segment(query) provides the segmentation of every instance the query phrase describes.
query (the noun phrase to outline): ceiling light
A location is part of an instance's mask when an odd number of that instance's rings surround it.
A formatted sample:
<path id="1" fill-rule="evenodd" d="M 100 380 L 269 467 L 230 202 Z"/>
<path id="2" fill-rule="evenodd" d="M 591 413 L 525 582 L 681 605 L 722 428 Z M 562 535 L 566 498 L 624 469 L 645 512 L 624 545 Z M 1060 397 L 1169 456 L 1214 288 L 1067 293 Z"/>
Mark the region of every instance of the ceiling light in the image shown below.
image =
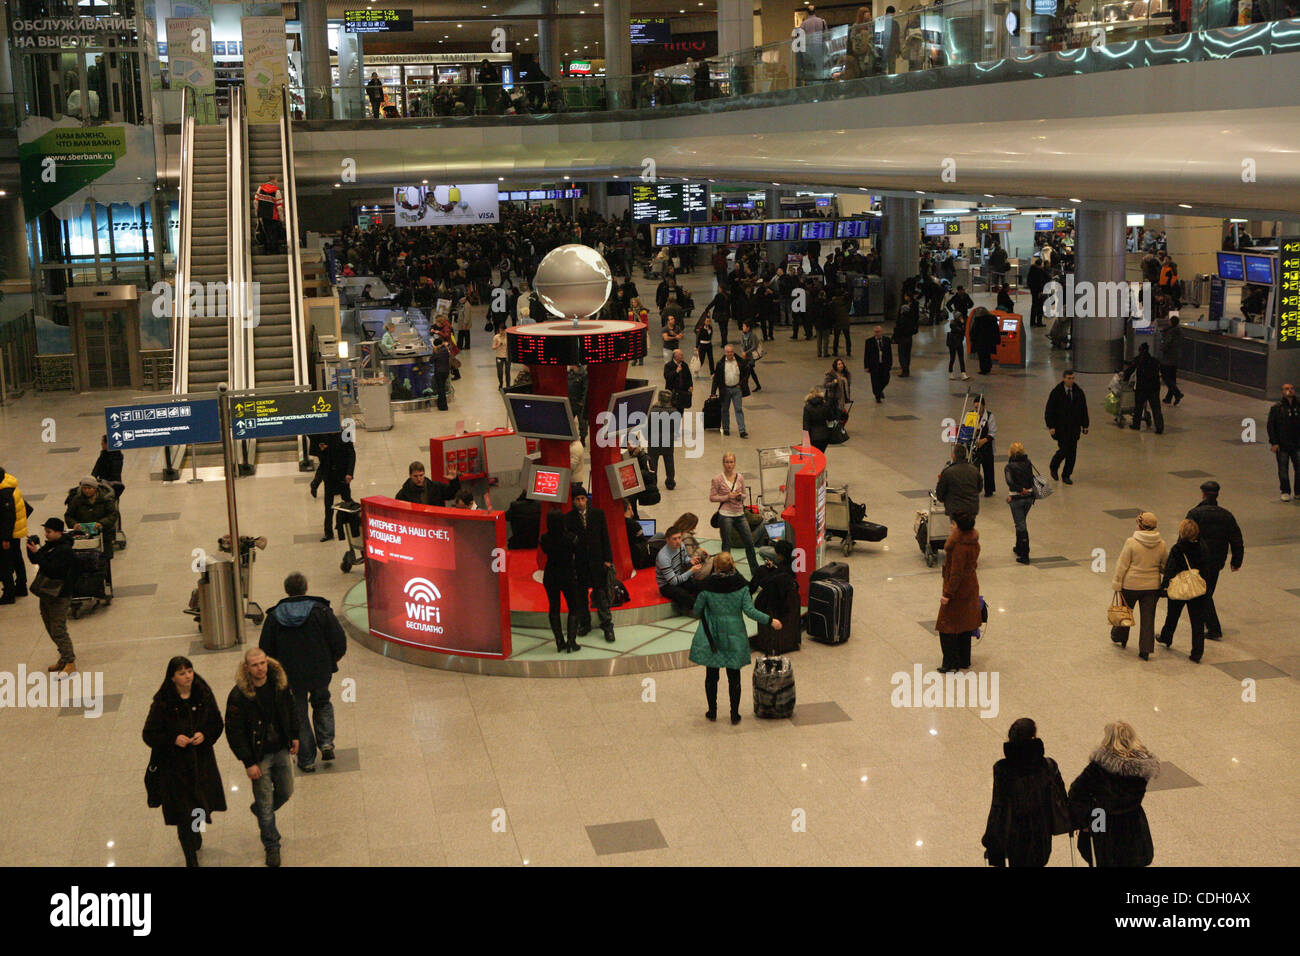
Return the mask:
<path id="1" fill-rule="evenodd" d="M 992 194 L 983 194 L 985 198 L 989 198 L 992 199 L 996 197 Z"/>
<path id="2" fill-rule="evenodd" d="M 504 177 L 498 177 L 498 181 L 504 181 Z"/>
<path id="3" fill-rule="evenodd" d="M 1077 198 L 1070 198 L 1069 201 L 1077 204 L 1082 202 L 1082 200 Z"/>
<path id="4" fill-rule="evenodd" d="M 921 190 L 915 190 L 914 192 L 920 195 L 925 195 L 925 191 Z"/>
<path id="5" fill-rule="evenodd" d="M 337 184 L 334 184 L 333 188 L 341 188 L 341 184 L 339 183 L 335 183 Z"/>
<path id="6" fill-rule="evenodd" d="M 1178 203 L 1179 207 L 1189 209 L 1193 208 L 1193 206 L 1189 204 L 1183 203 Z"/>

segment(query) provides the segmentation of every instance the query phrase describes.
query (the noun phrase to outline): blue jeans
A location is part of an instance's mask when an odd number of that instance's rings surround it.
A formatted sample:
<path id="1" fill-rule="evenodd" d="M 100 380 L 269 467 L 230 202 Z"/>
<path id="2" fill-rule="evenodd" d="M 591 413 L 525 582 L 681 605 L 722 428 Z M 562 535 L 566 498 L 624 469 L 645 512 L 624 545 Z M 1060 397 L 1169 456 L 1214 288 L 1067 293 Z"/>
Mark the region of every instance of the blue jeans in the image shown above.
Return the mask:
<path id="1" fill-rule="evenodd" d="M 746 432 L 742 403 L 742 391 L 740 387 L 734 387 L 724 386 L 722 401 L 722 426 L 724 431 L 730 431 L 730 408 L 734 403 L 735 415 L 739 431 Z"/>
<path id="2" fill-rule="evenodd" d="M 300 745 L 297 761 L 300 767 L 314 766 L 318 744 L 321 749 L 334 747 L 334 714 L 328 684 L 319 688 L 302 690 L 294 694 L 294 703 L 300 728 Z M 311 719 L 307 716 L 310 702 Z"/>
<path id="3" fill-rule="evenodd" d="M 750 578 L 761 565 L 758 561 L 755 551 L 752 536 L 746 515 L 730 516 L 719 513 L 720 529 L 723 547 L 729 550 L 733 541 L 733 535 L 739 538 L 744 546 L 749 564 Z"/>
<path id="4" fill-rule="evenodd" d="M 286 747 L 274 753 L 266 754 L 259 764 L 261 775 L 257 780 L 251 781 L 254 800 L 254 811 L 258 819 L 260 834 L 265 850 L 279 849 L 281 837 L 275 823 L 275 812 L 285 804 L 292 795 L 294 787 L 291 757 Z"/>
<path id="5" fill-rule="evenodd" d="M 1009 504 L 1015 529 L 1018 534 L 1027 534 L 1026 516 L 1036 500 L 1031 497 L 1013 497 Z"/>

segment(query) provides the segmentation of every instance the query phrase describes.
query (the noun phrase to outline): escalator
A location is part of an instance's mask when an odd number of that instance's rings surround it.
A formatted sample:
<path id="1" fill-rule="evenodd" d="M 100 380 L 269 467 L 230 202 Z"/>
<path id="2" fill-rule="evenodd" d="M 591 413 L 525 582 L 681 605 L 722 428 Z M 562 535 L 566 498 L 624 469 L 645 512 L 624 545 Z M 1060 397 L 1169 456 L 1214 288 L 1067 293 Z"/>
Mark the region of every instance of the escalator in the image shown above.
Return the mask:
<path id="1" fill-rule="evenodd" d="M 193 160 L 189 231 L 189 281 L 208 289 L 226 288 L 229 270 L 228 250 L 227 129 L 224 125 L 196 127 L 193 132 Z M 215 392 L 219 383 L 229 380 L 229 313 L 225 295 L 205 295 L 198 300 L 204 307 L 190 312 L 185 392 Z M 187 290 L 178 288 L 176 296 L 187 295 Z"/>

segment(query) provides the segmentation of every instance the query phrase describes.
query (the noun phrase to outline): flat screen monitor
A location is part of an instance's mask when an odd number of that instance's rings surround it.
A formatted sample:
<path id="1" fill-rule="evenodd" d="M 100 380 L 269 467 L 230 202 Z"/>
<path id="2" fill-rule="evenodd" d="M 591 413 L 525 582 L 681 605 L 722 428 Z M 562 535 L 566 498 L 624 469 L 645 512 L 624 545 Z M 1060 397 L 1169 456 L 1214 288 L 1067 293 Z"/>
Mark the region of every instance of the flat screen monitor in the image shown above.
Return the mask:
<path id="1" fill-rule="evenodd" d="M 1053 219 L 1049 218 L 1036 218 L 1034 221 L 1034 232 L 1051 232 L 1053 229 Z"/>
<path id="2" fill-rule="evenodd" d="M 834 237 L 835 225 L 834 220 L 814 220 L 801 224 L 801 238 L 805 240 L 828 240 Z"/>
<path id="3" fill-rule="evenodd" d="M 764 526 L 769 539 L 774 542 L 785 538 L 786 523 L 782 521 L 769 523 Z"/>
<path id="4" fill-rule="evenodd" d="M 695 226 L 692 232 L 692 240 L 694 244 L 707 244 L 712 245 L 725 244 L 727 240 L 727 227 L 723 225 Z"/>
<path id="5" fill-rule="evenodd" d="M 868 220 L 859 219 L 855 220 L 842 220 L 837 223 L 836 238 L 866 238 L 869 233 L 869 225 Z"/>
<path id="6" fill-rule="evenodd" d="M 636 458 L 626 458 L 606 466 L 607 477 L 612 497 L 619 499 L 631 497 L 645 490 L 645 484 L 638 462 Z"/>
<path id="7" fill-rule="evenodd" d="M 523 201 L 528 199 L 528 191 L 524 190 L 512 190 L 509 194 L 510 201 Z"/>
<path id="8" fill-rule="evenodd" d="M 535 190 L 529 190 L 527 198 L 531 200 L 546 200 L 546 190 L 537 189 Z"/>
<path id="9" fill-rule="evenodd" d="M 799 224 L 794 222 L 772 222 L 766 224 L 765 237 L 766 241 L 790 241 L 798 238 Z"/>
<path id="10" fill-rule="evenodd" d="M 729 229 L 729 242 L 740 243 L 759 242 L 762 237 L 762 224 L 757 222 L 733 223 Z"/>
<path id="11" fill-rule="evenodd" d="M 1002 318 L 1002 332 L 1013 332 L 1017 331 L 1018 325 L 1018 320 L 1010 318 Z"/>
<path id="12" fill-rule="evenodd" d="M 654 385 L 623 390 L 613 394 L 606 410 L 609 416 L 608 433 L 613 436 L 620 436 L 634 431 L 646 435 L 649 412 L 658 388 Z"/>
<path id="13" fill-rule="evenodd" d="M 1246 254 L 1244 257 L 1246 281 L 1262 284 L 1272 285 L 1274 281 L 1274 261 L 1273 257 Z"/>
<path id="14" fill-rule="evenodd" d="M 643 533 L 648 538 L 652 537 L 656 534 L 657 524 L 655 519 L 637 519 Z"/>
<path id="15" fill-rule="evenodd" d="M 691 228 L 686 226 L 676 226 L 672 227 L 655 227 L 655 245 L 662 246 L 676 246 L 689 245 L 691 241 Z"/>
<path id="16" fill-rule="evenodd" d="M 942 236 L 945 235 L 945 225 L 941 222 L 933 222 L 931 223 L 926 223 L 924 227 L 924 235 L 930 237 Z"/>
<path id="17" fill-rule="evenodd" d="M 1009 233 L 1012 229 L 1012 220 L 1008 219 L 996 219 L 991 221 L 990 227 L 990 231 L 994 233 Z"/>
<path id="18" fill-rule="evenodd" d="M 525 464 L 523 472 L 525 494 L 528 499 L 556 503 L 567 503 L 569 496 L 572 473 L 569 467 L 545 465 L 530 461 Z"/>
<path id="19" fill-rule="evenodd" d="M 542 396 L 527 394 L 508 393 L 504 396 L 512 428 L 517 433 L 527 438 L 554 439 L 573 441 L 579 438 L 573 413 L 567 397 Z"/>
<path id="20" fill-rule="evenodd" d="M 1246 277 L 1242 254 L 1236 253 L 1218 252 L 1217 257 L 1217 266 L 1219 275 L 1224 279 L 1244 281 Z"/>

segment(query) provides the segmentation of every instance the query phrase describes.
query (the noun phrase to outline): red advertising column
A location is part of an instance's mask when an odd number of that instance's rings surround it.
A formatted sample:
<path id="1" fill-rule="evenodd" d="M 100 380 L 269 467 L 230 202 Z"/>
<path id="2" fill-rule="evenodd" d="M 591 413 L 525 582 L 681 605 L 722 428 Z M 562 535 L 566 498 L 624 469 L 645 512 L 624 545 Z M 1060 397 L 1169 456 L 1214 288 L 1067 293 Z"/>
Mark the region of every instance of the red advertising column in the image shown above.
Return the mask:
<path id="1" fill-rule="evenodd" d="M 791 449 L 790 459 L 791 467 L 797 467 L 795 474 L 795 504 L 782 513 L 782 517 L 794 532 L 796 577 L 799 583 L 801 603 L 807 605 L 811 573 L 824 563 L 825 547 L 826 457 L 814 447 L 796 446 Z"/>
<path id="2" fill-rule="evenodd" d="M 510 362 L 529 366 L 535 395 L 568 396 L 567 369 L 571 364 L 585 366 L 588 373 L 587 399 L 589 476 L 588 488 L 593 506 L 598 507 L 606 517 L 616 571 L 620 579 L 631 577 L 632 569 L 621 500 L 612 497 L 604 467 L 622 457 L 617 447 L 601 448 L 597 443 L 597 416 L 607 408 L 613 394 L 621 389 L 626 380 L 627 362 L 646 355 L 646 324 L 624 321 L 588 320 L 576 321 L 560 320 L 508 328 L 507 333 Z M 541 442 L 542 464 L 569 466 L 568 443 L 545 439 Z M 546 511 L 543 507 L 543 530 Z"/>

